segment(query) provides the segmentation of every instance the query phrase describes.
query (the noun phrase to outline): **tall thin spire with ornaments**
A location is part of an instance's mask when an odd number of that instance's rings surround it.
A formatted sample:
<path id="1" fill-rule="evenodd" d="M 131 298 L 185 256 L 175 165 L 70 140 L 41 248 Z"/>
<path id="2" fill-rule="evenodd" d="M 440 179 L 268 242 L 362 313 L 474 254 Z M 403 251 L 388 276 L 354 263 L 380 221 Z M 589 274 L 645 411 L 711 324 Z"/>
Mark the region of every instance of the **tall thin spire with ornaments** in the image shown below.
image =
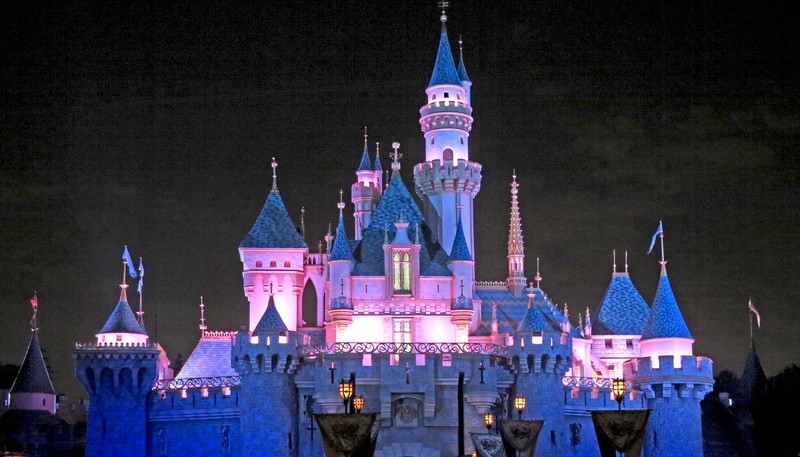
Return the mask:
<path id="1" fill-rule="evenodd" d="M 509 275 L 507 281 L 507 286 L 510 292 L 515 296 L 522 296 L 524 292 L 526 283 L 526 278 L 524 272 L 524 246 L 518 202 L 518 189 L 519 185 L 516 180 L 517 175 L 514 169 L 512 176 L 511 191 L 511 210 L 508 243 L 508 267 Z"/>

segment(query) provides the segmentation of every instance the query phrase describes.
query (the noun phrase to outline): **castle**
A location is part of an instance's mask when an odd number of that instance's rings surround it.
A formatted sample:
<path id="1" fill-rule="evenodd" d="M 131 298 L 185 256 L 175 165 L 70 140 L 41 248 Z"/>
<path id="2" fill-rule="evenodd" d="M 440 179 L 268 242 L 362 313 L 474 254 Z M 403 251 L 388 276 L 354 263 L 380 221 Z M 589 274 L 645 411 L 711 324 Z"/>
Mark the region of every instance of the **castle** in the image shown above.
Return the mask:
<path id="1" fill-rule="evenodd" d="M 587 309 L 577 329 L 541 288 L 539 272 L 529 284 L 524 268 L 524 249 L 516 177 L 512 179 L 508 244 L 508 278 L 498 281 L 476 281 L 474 247 L 482 237 L 473 230 L 473 202 L 481 188 L 481 165 L 469 159 L 469 138 L 473 122 L 470 82 L 462 54 L 456 66 L 443 15 L 440 42 L 419 120 L 425 144 L 425 161 L 402 170 L 398 143 L 392 145 L 390 172 L 385 176 L 379 153 L 370 154 L 365 133 L 363 154 L 349 193 L 354 210 L 352 221 L 340 196 L 337 231 L 328 230 L 325 249 L 311 250 L 289 216 L 279 192 L 276 160 L 272 160 L 272 187 L 256 221 L 239 246 L 244 292 L 249 302 L 249 322 L 237 332 L 209 331 L 202 320 L 200 341 L 179 372 L 172 374 L 164 350 L 152 341 L 132 311 L 123 287 L 120 300 L 93 342 L 75 344 L 76 374 L 90 397 L 86 452 L 93 456 L 251 455 L 298 457 L 322 456 L 322 448 L 313 415 L 345 410 L 338 390 L 340 379 L 354 380 L 355 394 L 364 398 L 364 412 L 379 413 L 381 428 L 375 456 L 458 456 L 462 443 L 471 455 L 470 432 L 485 432 L 484 414 L 545 420 L 536 456 L 600 456 L 589 410 L 618 408 L 611 391 L 612 378 L 623 378 L 629 386 L 622 407 L 652 410 L 645 438 L 645 456 L 702 456 L 700 401 L 713 384 L 711 360 L 693 355 L 693 341 L 673 294 L 663 259 L 660 280 L 653 302 L 649 307 L 631 282 L 627 269 L 614 272 L 602 304 L 592 316 Z M 303 322 L 302 307 L 306 293 L 316 297 L 316 322 Z M 51 392 L 27 393 L 48 410 Z M 528 400 L 519 414 L 512 404 L 519 395 Z M 407 185 L 413 174 L 413 189 L 422 204 L 418 206 Z"/>

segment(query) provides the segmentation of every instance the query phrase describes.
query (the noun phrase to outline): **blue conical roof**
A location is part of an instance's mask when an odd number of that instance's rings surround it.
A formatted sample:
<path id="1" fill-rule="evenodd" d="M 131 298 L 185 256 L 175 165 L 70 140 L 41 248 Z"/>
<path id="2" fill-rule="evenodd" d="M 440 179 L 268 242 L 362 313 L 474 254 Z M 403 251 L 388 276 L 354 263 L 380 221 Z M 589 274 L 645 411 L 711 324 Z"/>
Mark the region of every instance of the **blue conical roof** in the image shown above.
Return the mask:
<path id="1" fill-rule="evenodd" d="M 374 171 L 382 171 L 382 167 L 380 161 L 379 155 L 376 151 L 376 155 L 374 165 Z"/>
<path id="2" fill-rule="evenodd" d="M 350 246 L 347 239 L 342 216 L 340 214 L 338 225 L 330 259 L 330 261 L 337 261 L 341 260 L 350 261 L 354 261 Z"/>
<path id="3" fill-rule="evenodd" d="M 459 218 L 454 239 L 452 248 L 450 254 L 450 259 L 454 261 L 473 261 L 465 237 L 461 219 Z"/>
<path id="4" fill-rule="evenodd" d="M 248 234 L 240 244 L 240 247 L 253 248 L 307 248 L 306 244 L 296 229 L 290 218 L 278 191 L 274 190 L 269 193 L 262 210 Z"/>
<path id="5" fill-rule="evenodd" d="M 253 331 L 254 333 L 265 332 L 287 332 L 288 330 L 277 309 L 274 300 L 274 298 L 271 294 L 270 297 L 267 308 Z"/>
<path id="6" fill-rule="evenodd" d="M 462 57 L 460 60 L 457 71 L 459 78 L 462 82 L 471 82 L 467 73 L 464 62 Z"/>
<path id="7" fill-rule="evenodd" d="M 371 171 L 373 170 L 367 147 L 365 145 L 363 152 L 361 161 L 359 167 L 357 171 Z"/>
<path id="8" fill-rule="evenodd" d="M 662 273 L 650 313 L 648 320 L 642 333 L 641 340 L 655 339 L 660 338 L 692 338 L 675 298 L 668 279 L 665 268 L 662 268 Z"/>
<path id="9" fill-rule="evenodd" d="M 41 349 L 38 337 L 38 331 L 34 330 L 31 337 L 26 355 L 13 384 L 10 390 L 11 394 L 18 393 L 43 393 L 55 395 L 55 391 L 51 381 Z"/>
<path id="10" fill-rule="evenodd" d="M 430 82 L 428 87 L 446 84 L 460 86 L 461 82 L 455 65 L 446 31 L 442 30 L 439 46 L 435 65 Z"/>
<path id="11" fill-rule="evenodd" d="M 603 335 L 642 335 L 649 316 L 650 309 L 626 273 L 616 273 L 612 279 L 599 310 L 592 334 Z"/>
<path id="12" fill-rule="evenodd" d="M 523 319 L 519 324 L 516 330 L 516 333 L 535 333 L 552 330 L 550 326 L 547 323 L 540 309 L 536 306 L 529 306 L 527 311 Z"/>
<path id="13" fill-rule="evenodd" d="M 109 333 L 147 334 L 139 323 L 126 300 L 120 299 L 114 310 L 98 334 Z"/>

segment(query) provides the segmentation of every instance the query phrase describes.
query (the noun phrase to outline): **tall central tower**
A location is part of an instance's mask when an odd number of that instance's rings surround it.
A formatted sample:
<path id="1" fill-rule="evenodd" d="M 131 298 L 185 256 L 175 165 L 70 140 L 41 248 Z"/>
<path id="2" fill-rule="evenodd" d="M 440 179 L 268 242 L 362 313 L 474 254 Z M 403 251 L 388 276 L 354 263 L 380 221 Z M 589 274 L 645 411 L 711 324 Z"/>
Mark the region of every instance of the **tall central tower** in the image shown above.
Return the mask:
<path id="1" fill-rule="evenodd" d="M 447 15 L 442 11 L 442 28 L 437 56 L 431 80 L 426 90 L 427 103 L 420 108 L 420 123 L 426 146 L 426 162 L 414 166 L 414 176 L 417 193 L 423 201 L 426 220 L 441 245 L 449 251 L 453 245 L 458 221 L 457 206 L 462 205 L 461 213 L 464 235 L 470 251 L 474 253 L 473 212 L 473 200 L 480 188 L 481 176 L 481 164 L 469 161 L 468 141 L 473 121 L 470 103 L 471 84 L 464 65 L 462 53 L 458 69 L 455 64 L 446 29 Z"/>

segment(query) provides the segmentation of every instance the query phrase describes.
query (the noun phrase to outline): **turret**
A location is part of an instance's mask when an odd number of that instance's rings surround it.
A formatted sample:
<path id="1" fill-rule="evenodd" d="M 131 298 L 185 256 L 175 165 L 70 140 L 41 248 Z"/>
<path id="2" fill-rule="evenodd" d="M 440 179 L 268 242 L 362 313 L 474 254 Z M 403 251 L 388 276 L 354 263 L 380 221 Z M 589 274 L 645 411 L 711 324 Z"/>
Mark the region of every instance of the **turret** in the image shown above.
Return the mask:
<path id="1" fill-rule="evenodd" d="M 524 273 L 524 246 L 518 202 L 518 189 L 519 185 L 516 181 L 516 173 L 512 174 L 513 180 L 511 184 L 511 211 L 508 242 L 508 272 L 507 285 L 509 292 L 515 296 L 521 297 L 524 292 L 527 279 Z"/>
<path id="2" fill-rule="evenodd" d="M 297 453 L 299 439 L 297 415 L 298 411 L 297 388 L 292 380 L 299 363 L 295 348 L 299 344 L 297 333 L 290 330 L 278 311 L 274 297 L 270 294 L 267 307 L 251 333 L 245 328 L 238 332 L 231 353 L 231 364 L 241 378 L 241 387 L 239 391 L 239 400 L 241 419 L 241 443 L 244 455 L 266 455 L 282 457 L 295 457 Z"/>
<path id="3" fill-rule="evenodd" d="M 426 145 L 426 162 L 418 164 L 414 169 L 416 192 L 423 201 L 425 217 L 435 237 L 446 250 L 452 246 L 457 224 L 456 205 L 462 203 L 463 228 L 469 251 L 474 253 L 473 213 L 473 200 L 480 188 L 481 178 L 481 164 L 469 161 L 469 136 L 472 126 L 472 108 L 469 101 L 469 83 L 463 83 L 454 61 L 445 25 L 447 18 L 446 14 L 441 14 L 442 28 L 435 64 L 429 85 L 426 90 L 427 102 L 420 110 L 420 123 Z"/>
<path id="4" fill-rule="evenodd" d="M 681 356 L 689 356 L 693 355 L 692 346 L 694 341 L 680 311 L 668 278 L 666 268 L 666 261 L 661 261 L 661 275 L 651 310 L 640 341 L 641 356 L 651 358 L 655 367 L 658 367 L 659 356 L 673 356 L 678 367 L 682 361 Z"/>
<path id="5" fill-rule="evenodd" d="M 296 330 L 302 306 L 300 298 L 304 284 L 304 260 L 308 250 L 306 243 L 297 231 L 288 213 L 278 190 L 276 171 L 278 164 L 272 159 L 272 188 L 260 213 L 253 226 L 239 246 L 240 261 L 242 261 L 244 293 L 249 302 L 249 328 L 253 329 L 266 309 L 271 294 L 273 294 L 277 309 L 290 330 Z"/>
<path id="6" fill-rule="evenodd" d="M 459 219 L 457 226 L 456 233 L 450 253 L 450 261 L 448 267 L 453 273 L 453 284 L 454 292 L 457 292 L 457 287 L 462 286 L 461 295 L 472 298 L 474 275 L 474 263 L 464 234 L 462 221 Z"/>
<path id="7" fill-rule="evenodd" d="M 55 414 L 56 408 L 56 394 L 41 349 L 36 322 L 36 305 L 34 305 L 34 316 L 31 320 L 31 338 L 22 364 L 9 391 L 9 410 L 45 411 L 51 414 Z M 38 299 L 34 298 L 32 303 Z"/>
<path id="8" fill-rule="evenodd" d="M 466 68 L 464 63 L 463 52 L 463 42 L 459 36 L 459 56 L 460 58 L 457 70 L 460 81 L 466 92 L 466 103 L 469 104 L 471 103 L 471 87 L 472 83 L 468 76 Z"/>
<path id="9" fill-rule="evenodd" d="M 136 319 L 127 302 L 124 281 L 120 299 L 104 326 L 96 335 L 96 342 L 83 344 L 77 343 L 73 353 L 76 375 L 89 395 L 88 424 L 86 443 L 86 455 L 120 457 L 147 455 L 146 399 L 157 377 L 161 352 L 155 344 L 149 342 L 147 335 Z"/>
<path id="10" fill-rule="evenodd" d="M 379 160 L 376 154 L 377 171 L 371 163 L 367 146 L 367 135 L 365 126 L 364 139 L 364 147 L 360 164 L 356 172 L 357 178 L 356 182 L 351 186 L 351 200 L 354 205 L 354 220 L 355 224 L 354 233 L 354 240 L 360 240 L 362 236 L 362 231 L 370 224 L 372 215 L 380 200 L 381 192 L 381 184 L 382 180 Z"/>

